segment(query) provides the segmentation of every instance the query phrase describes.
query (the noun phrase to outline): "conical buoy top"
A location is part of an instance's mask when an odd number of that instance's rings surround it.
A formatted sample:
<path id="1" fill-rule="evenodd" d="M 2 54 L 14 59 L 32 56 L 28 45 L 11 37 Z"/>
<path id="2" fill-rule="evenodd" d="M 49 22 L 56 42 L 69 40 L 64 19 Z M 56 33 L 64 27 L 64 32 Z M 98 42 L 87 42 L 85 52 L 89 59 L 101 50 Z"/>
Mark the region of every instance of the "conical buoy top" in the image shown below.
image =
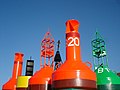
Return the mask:
<path id="1" fill-rule="evenodd" d="M 77 20 L 71 19 L 73 20 L 68 20 L 66 23 L 66 33 L 68 33 L 72 31 L 73 32 L 78 32 L 78 29 L 80 24 Z"/>

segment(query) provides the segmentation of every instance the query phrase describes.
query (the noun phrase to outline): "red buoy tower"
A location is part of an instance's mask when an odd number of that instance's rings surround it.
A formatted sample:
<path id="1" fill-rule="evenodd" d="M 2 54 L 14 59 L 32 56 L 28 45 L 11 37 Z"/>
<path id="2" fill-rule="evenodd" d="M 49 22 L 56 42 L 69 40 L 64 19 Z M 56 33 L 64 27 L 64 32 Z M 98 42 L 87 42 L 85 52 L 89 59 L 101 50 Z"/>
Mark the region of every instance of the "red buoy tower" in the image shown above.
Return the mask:
<path id="1" fill-rule="evenodd" d="M 54 40 L 50 32 L 48 31 L 45 35 L 41 43 L 41 47 L 40 62 L 40 70 L 38 71 L 30 78 L 29 83 L 29 90 L 51 90 L 51 79 L 53 71 L 53 65 L 49 64 L 53 62 L 54 50 Z"/>
<path id="2" fill-rule="evenodd" d="M 50 66 L 50 59 L 52 59 L 52 62 L 53 62 L 53 56 L 54 56 L 54 40 L 50 32 L 48 31 L 45 35 L 44 37 L 41 44 L 41 54 L 40 54 L 40 67 L 42 68 L 43 67 L 47 65 L 47 66 Z M 42 59 L 44 59 L 44 63 L 42 62 L 43 61 Z M 48 61 L 47 61 L 48 58 Z M 48 63 L 47 62 L 48 62 Z"/>

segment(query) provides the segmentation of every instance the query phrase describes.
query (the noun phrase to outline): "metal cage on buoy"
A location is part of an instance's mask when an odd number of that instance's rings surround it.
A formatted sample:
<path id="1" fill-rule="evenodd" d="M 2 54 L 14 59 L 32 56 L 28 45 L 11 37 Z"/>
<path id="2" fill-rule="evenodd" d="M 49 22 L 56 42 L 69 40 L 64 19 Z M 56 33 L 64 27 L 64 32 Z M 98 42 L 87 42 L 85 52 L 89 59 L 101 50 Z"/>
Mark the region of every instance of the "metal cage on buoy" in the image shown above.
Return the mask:
<path id="1" fill-rule="evenodd" d="M 51 81 L 52 75 L 54 68 L 53 70 L 53 65 L 50 64 L 50 60 L 52 60 L 53 63 L 54 49 L 54 40 L 50 32 L 47 32 L 44 37 L 41 43 L 41 47 L 40 60 L 40 70 L 36 71 L 36 73 L 30 78 L 29 83 L 29 88 L 27 89 L 32 90 L 51 90 Z"/>

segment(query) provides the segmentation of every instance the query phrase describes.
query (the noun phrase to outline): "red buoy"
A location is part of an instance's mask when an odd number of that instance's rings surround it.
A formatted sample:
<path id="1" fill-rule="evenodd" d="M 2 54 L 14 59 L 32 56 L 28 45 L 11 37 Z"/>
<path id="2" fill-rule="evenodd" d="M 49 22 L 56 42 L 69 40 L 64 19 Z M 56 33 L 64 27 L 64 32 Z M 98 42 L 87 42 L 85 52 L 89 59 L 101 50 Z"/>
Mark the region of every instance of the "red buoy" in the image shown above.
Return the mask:
<path id="1" fill-rule="evenodd" d="M 81 58 L 80 41 L 80 35 L 78 31 L 79 26 L 79 22 L 76 20 L 68 20 L 66 23 L 66 59 L 65 63 L 61 65 L 61 67 L 56 70 L 52 75 L 52 85 L 53 89 L 58 90 L 65 90 L 77 88 L 80 89 L 87 90 L 91 89 L 92 90 L 96 90 L 96 76 L 94 72 L 84 63 L 83 63 Z"/>

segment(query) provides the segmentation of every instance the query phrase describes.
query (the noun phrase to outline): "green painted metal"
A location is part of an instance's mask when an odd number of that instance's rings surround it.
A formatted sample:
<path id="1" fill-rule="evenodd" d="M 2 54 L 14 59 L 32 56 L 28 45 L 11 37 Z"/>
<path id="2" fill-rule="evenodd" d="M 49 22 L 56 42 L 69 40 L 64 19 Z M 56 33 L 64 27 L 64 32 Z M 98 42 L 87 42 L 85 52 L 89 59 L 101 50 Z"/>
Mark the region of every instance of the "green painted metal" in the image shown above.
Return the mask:
<path id="1" fill-rule="evenodd" d="M 120 78 L 116 73 L 109 69 L 108 65 L 108 61 L 106 49 L 105 42 L 98 32 L 96 32 L 96 39 L 92 40 L 91 45 L 92 43 L 92 52 L 94 63 L 94 69 L 96 73 L 97 79 L 97 89 L 100 90 L 120 90 Z"/>
<path id="2" fill-rule="evenodd" d="M 104 66 L 108 66 L 108 62 L 106 49 L 105 42 L 101 36 L 97 31 L 96 34 L 96 39 L 92 40 L 91 45 L 92 43 L 92 54 L 94 58 L 93 61 L 94 59 L 94 69 L 98 69 L 96 68 L 99 67 L 102 63 Z"/>
<path id="3" fill-rule="evenodd" d="M 120 77 L 115 74 L 117 73 L 115 73 L 108 68 L 108 67 L 102 65 L 95 70 L 97 77 L 97 85 L 111 84 L 120 84 Z"/>

